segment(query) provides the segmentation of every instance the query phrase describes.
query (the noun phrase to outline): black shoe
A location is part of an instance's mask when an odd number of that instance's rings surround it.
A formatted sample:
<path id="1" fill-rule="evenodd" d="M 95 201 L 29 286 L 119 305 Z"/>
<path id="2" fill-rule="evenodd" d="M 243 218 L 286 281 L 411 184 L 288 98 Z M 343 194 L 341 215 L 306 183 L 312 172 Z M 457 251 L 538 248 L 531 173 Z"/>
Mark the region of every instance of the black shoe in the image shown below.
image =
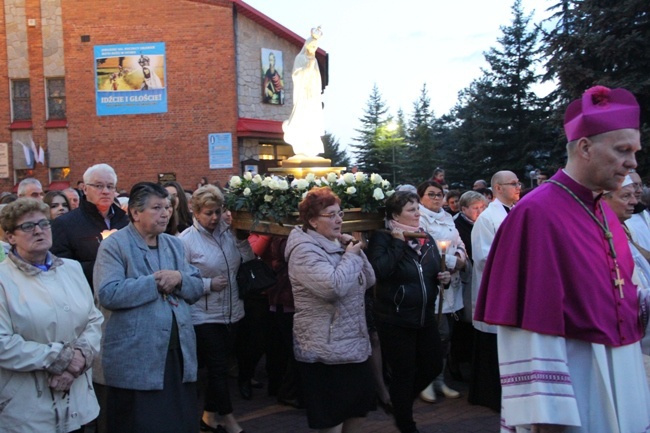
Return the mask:
<path id="1" fill-rule="evenodd" d="M 223 427 L 221 425 L 217 425 L 217 427 L 212 427 L 207 424 L 201 419 L 200 424 L 200 430 L 202 431 L 206 431 L 214 433 L 227 433 L 227 430 Z"/>
<path id="2" fill-rule="evenodd" d="M 251 400 L 252 398 L 252 386 L 250 380 L 242 380 L 244 381 L 239 381 L 239 388 L 242 399 L 247 400 Z"/>

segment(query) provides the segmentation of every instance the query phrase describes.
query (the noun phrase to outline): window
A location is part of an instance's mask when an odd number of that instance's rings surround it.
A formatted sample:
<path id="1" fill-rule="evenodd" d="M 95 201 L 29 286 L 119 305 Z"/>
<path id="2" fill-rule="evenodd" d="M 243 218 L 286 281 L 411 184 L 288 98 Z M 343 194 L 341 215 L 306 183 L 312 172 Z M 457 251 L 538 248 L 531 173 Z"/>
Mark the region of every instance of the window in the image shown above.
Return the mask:
<path id="1" fill-rule="evenodd" d="M 46 80 L 47 90 L 47 97 L 48 119 L 65 119 L 66 117 L 65 81 L 64 78 L 49 78 Z"/>
<path id="2" fill-rule="evenodd" d="M 21 120 L 31 120 L 30 84 L 29 80 L 12 80 L 12 97 L 13 119 L 14 121 Z"/>
<path id="3" fill-rule="evenodd" d="M 68 167 L 61 167 L 57 168 L 51 168 L 50 171 L 50 178 L 51 182 L 58 181 L 67 181 L 70 172 L 70 168 Z"/>

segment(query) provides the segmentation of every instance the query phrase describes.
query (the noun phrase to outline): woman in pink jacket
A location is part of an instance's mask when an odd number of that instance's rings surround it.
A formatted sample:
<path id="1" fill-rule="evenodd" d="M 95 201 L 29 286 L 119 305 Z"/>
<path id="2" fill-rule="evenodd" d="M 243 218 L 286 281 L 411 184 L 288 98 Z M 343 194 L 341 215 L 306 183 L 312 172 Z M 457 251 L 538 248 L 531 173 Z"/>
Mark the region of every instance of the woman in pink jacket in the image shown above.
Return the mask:
<path id="1" fill-rule="evenodd" d="M 368 361 L 371 351 L 364 310 L 364 292 L 375 283 L 374 272 L 359 243 L 355 243 L 352 236 L 341 233 L 343 217 L 339 198 L 327 187 L 312 189 L 298 206 L 303 226 L 292 231 L 288 239 L 285 253 L 289 266 L 289 274 L 293 291 L 295 308 L 294 321 L 294 353 L 300 369 L 309 427 L 324 432 L 359 432 L 367 412 L 375 408 L 375 393 L 372 372 Z"/>

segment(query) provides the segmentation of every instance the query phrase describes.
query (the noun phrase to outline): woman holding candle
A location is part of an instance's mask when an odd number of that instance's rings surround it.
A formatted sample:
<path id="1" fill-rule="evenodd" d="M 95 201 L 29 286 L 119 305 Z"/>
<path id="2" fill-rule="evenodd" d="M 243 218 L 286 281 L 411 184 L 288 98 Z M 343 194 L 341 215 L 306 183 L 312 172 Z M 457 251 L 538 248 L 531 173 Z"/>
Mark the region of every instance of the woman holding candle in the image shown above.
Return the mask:
<path id="1" fill-rule="evenodd" d="M 107 386 L 107 433 L 155 432 L 160 433 L 196 433 L 199 429 L 196 386 L 197 374 L 196 342 L 190 308 L 203 294 L 203 284 L 198 269 L 187 262 L 183 245 L 178 238 L 164 233 L 169 218 L 171 205 L 166 190 L 157 183 L 141 182 L 134 185 L 129 195 L 129 216 L 131 223 L 125 228 L 112 234 L 101 242 L 94 269 L 94 281 L 96 295 L 105 317 L 98 376 Z"/>
<path id="2" fill-rule="evenodd" d="M 390 393 L 397 427 L 401 433 L 413 433 L 418 431 L 413 418 L 413 400 L 442 370 L 442 351 L 435 315 L 435 303 L 439 284 L 449 284 L 450 272 L 441 272 L 441 256 L 430 235 L 425 238 L 412 238 L 403 234 L 413 232 L 421 232 L 419 198 L 417 194 L 405 191 L 396 191 L 386 202 L 387 231 L 377 230 L 368 245 L 369 258 L 377 277 L 376 294 L 374 313 L 385 361 L 391 369 Z"/>
<path id="3" fill-rule="evenodd" d="M 437 315 L 441 313 L 445 316 L 439 316 L 439 330 L 443 351 L 443 371 L 436 378 L 420 395 L 421 399 L 428 402 L 436 402 L 436 393 L 442 394 L 448 398 L 459 398 L 461 393 L 448 387 L 444 381 L 444 365 L 447 361 L 447 357 L 450 351 L 450 340 L 454 325 L 458 320 L 464 305 L 460 273 L 464 270 L 467 257 L 465 247 L 451 215 L 443 209 L 443 203 L 444 193 L 442 185 L 435 181 L 429 180 L 420 184 L 417 189 L 420 199 L 421 227 L 437 241 L 438 248 L 445 260 L 442 264 L 451 273 L 451 282 L 449 287 L 440 293 L 436 306 Z"/>

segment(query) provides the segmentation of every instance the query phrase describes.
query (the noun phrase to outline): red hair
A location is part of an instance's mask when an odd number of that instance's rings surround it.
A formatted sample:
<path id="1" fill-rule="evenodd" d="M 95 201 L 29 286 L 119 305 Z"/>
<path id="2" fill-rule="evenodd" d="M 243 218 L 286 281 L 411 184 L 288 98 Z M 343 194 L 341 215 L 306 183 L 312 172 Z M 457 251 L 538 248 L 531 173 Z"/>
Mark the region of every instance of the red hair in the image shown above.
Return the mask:
<path id="1" fill-rule="evenodd" d="M 341 202 L 340 198 L 328 187 L 317 187 L 311 189 L 300 203 L 298 207 L 299 213 L 299 219 L 303 224 L 303 230 L 305 231 L 310 228 L 313 229 L 309 223 L 309 220 L 318 216 L 322 213 L 324 209 L 335 204 L 340 204 Z"/>

